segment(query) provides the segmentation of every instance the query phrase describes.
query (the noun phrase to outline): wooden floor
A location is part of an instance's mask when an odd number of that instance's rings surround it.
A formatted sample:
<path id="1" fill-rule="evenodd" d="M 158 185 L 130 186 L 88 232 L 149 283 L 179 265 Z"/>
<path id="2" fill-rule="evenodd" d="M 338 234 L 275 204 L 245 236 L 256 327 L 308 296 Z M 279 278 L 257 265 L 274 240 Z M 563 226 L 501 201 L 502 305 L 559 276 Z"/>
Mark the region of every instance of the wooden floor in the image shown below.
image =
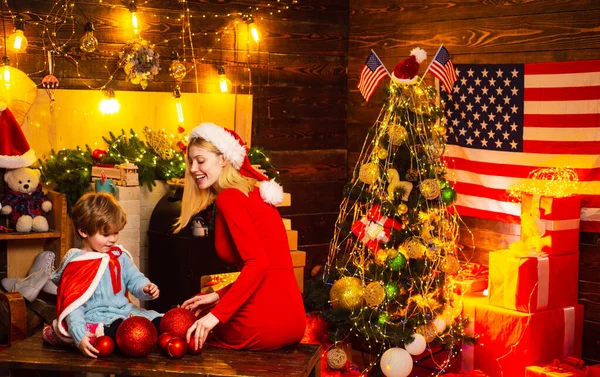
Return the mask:
<path id="1" fill-rule="evenodd" d="M 8 368 L 14 371 L 25 370 L 78 372 L 90 372 L 136 376 L 206 376 L 217 376 L 222 377 L 235 376 L 258 377 L 294 377 L 319 376 L 321 346 L 304 344 L 276 351 L 267 352 L 235 351 L 213 348 L 209 348 L 201 355 L 195 356 L 187 355 L 182 359 L 170 359 L 156 351 L 147 357 L 139 358 L 124 357 L 116 353 L 106 358 L 94 359 L 83 356 L 78 349 L 48 346 L 42 342 L 40 333 L 21 341 L 16 342 L 9 348 L 0 352 L 0 368 Z"/>

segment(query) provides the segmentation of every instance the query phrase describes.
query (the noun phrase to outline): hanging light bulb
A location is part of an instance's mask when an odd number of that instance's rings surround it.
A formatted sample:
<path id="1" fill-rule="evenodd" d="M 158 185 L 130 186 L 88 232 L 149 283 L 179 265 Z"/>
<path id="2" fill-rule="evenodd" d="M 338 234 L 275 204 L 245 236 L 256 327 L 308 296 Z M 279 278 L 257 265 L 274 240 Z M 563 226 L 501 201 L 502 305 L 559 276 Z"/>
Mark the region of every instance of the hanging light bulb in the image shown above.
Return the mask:
<path id="1" fill-rule="evenodd" d="M 14 33 L 8 38 L 7 43 L 6 41 L 8 50 L 14 53 L 20 53 L 25 52 L 27 47 L 28 43 L 27 39 L 24 34 L 24 21 L 20 20 L 15 25 L 16 29 Z"/>
<path id="2" fill-rule="evenodd" d="M 4 56 L 2 59 L 2 80 L 4 84 L 6 87 L 10 87 L 11 83 L 10 60 L 8 56 Z"/>
<path id="3" fill-rule="evenodd" d="M 133 29 L 135 35 L 138 35 L 140 31 L 140 24 L 137 13 L 137 8 L 135 4 L 135 1 L 131 1 L 130 5 L 129 6 L 129 10 L 131 14 L 131 22 Z"/>
<path id="4" fill-rule="evenodd" d="M 99 105 L 99 109 L 101 113 L 106 114 L 113 114 L 117 113 L 120 109 L 120 103 L 116 100 L 115 95 L 113 89 L 106 89 L 102 92 L 104 92 L 105 98 L 100 101 Z"/>
<path id="5" fill-rule="evenodd" d="M 175 103 L 179 124 L 185 123 L 184 122 L 184 117 L 182 104 L 181 97 L 181 92 L 179 86 L 178 86 L 174 89 L 173 94 L 173 98 L 175 99 Z"/>
<path id="6" fill-rule="evenodd" d="M 228 93 L 230 90 L 231 86 L 231 82 L 227 77 L 223 66 L 218 66 L 219 82 L 219 87 L 221 92 L 224 93 Z"/>
<path id="7" fill-rule="evenodd" d="M 179 54 L 175 51 L 173 51 L 171 55 L 172 62 L 169 68 L 169 73 L 172 78 L 178 81 L 180 81 L 184 79 L 187 73 L 187 71 L 185 67 L 181 62 L 179 59 Z"/>
<path id="8" fill-rule="evenodd" d="M 245 21 L 249 28 L 251 34 L 255 42 L 258 43 L 260 38 L 257 26 L 254 22 L 253 16 L 249 13 L 242 15 L 242 20 Z"/>
<path id="9" fill-rule="evenodd" d="M 80 40 L 80 48 L 82 52 L 89 53 L 95 51 L 98 45 L 98 40 L 93 33 L 95 29 L 92 23 L 88 21 L 83 29 L 85 33 Z"/>

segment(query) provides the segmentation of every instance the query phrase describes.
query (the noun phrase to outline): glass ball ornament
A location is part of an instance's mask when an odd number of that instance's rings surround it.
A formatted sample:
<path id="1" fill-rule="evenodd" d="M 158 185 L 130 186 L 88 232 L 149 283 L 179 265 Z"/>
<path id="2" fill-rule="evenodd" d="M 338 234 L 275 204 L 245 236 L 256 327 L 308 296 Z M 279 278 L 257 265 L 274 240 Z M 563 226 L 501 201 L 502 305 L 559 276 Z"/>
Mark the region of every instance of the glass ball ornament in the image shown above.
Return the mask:
<path id="1" fill-rule="evenodd" d="M 405 141 L 408 136 L 408 133 L 405 127 L 395 124 L 391 124 L 389 129 L 387 133 L 389 138 L 389 142 L 395 146 L 399 145 L 404 141 Z"/>
<path id="2" fill-rule="evenodd" d="M 441 196 L 442 200 L 446 206 L 450 206 L 454 204 L 456 202 L 457 198 L 457 194 L 455 190 L 451 187 L 446 187 L 441 190 Z"/>
<path id="3" fill-rule="evenodd" d="M 376 307 L 380 305 L 385 299 L 385 291 L 383 287 L 380 282 L 370 282 L 366 287 L 364 291 L 364 298 L 367 305 L 371 307 Z"/>
<path id="4" fill-rule="evenodd" d="M 377 155 L 379 159 L 383 159 L 382 160 L 387 158 L 389 154 L 387 150 L 388 149 L 380 148 L 379 148 L 377 152 Z"/>
<path id="5" fill-rule="evenodd" d="M 84 28 L 85 33 L 80 40 L 80 49 L 82 52 L 89 53 L 94 52 L 97 48 L 98 44 L 98 40 L 93 33 L 95 29 L 91 22 L 87 22 Z"/>
<path id="6" fill-rule="evenodd" d="M 380 175 L 379 166 L 374 163 L 366 163 L 361 166 L 359 172 L 359 179 L 363 182 L 367 184 L 371 185 L 376 182 Z"/>
<path id="7" fill-rule="evenodd" d="M 405 349 L 397 347 L 388 349 L 384 352 L 380 360 L 380 366 L 383 373 L 386 377 L 407 377 L 411 373 L 413 366 L 413 361 L 412 357 Z"/>
<path id="8" fill-rule="evenodd" d="M 427 343 L 425 339 L 421 334 L 416 333 L 414 334 L 413 335 L 413 341 L 411 342 L 405 343 L 404 347 L 409 354 L 414 355 L 418 355 L 422 354 L 425 350 L 427 346 Z"/>
<path id="9" fill-rule="evenodd" d="M 388 266 L 391 270 L 396 272 L 401 270 L 405 268 L 407 263 L 407 258 L 405 257 L 407 256 L 402 253 L 398 252 L 396 256 L 393 258 L 388 258 L 387 264 Z"/>
<path id="10" fill-rule="evenodd" d="M 398 206 L 397 210 L 400 215 L 406 214 L 408 211 L 408 206 L 404 203 L 402 203 Z"/>
<path id="11" fill-rule="evenodd" d="M 444 143 L 443 143 L 438 140 L 431 140 L 430 142 L 425 145 L 425 150 L 430 160 L 433 161 L 437 159 L 443 155 L 445 151 L 445 147 Z"/>
<path id="12" fill-rule="evenodd" d="M 399 294 L 400 290 L 399 286 L 395 283 L 393 282 L 389 282 L 385 287 L 385 293 L 388 300 L 391 300 L 395 298 Z"/>
<path id="13" fill-rule="evenodd" d="M 429 178 L 431 179 L 425 179 L 419 186 L 421 193 L 425 199 L 430 200 L 436 199 L 440 194 L 440 188 L 439 183 L 437 179 Z"/>
<path id="14" fill-rule="evenodd" d="M 361 280 L 355 277 L 343 277 L 334 283 L 330 291 L 330 301 L 334 310 L 335 309 L 356 310 L 363 306 L 364 296 L 364 288 Z"/>
<path id="15" fill-rule="evenodd" d="M 178 81 L 180 81 L 184 79 L 187 73 L 187 71 L 185 67 L 181 62 L 179 59 L 174 59 L 176 60 L 173 60 L 169 68 L 169 75 L 174 79 Z"/>

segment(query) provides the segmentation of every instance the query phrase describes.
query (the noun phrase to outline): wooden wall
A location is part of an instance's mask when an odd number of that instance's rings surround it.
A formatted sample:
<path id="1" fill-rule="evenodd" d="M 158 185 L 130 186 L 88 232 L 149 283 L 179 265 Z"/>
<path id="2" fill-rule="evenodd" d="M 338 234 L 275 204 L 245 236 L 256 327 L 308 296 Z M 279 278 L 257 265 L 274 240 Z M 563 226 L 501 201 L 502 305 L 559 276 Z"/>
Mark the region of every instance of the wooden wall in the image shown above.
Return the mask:
<path id="1" fill-rule="evenodd" d="M 280 170 L 284 189 L 292 195 L 292 206 L 282 209 L 282 214 L 292 219 L 292 228 L 299 231 L 299 249 L 307 251 L 307 270 L 325 260 L 346 177 L 346 79 L 348 31 L 348 0 L 283 0 L 275 2 L 247 0 L 189 0 L 192 33 L 199 34 L 193 38 L 195 57 L 206 59 L 197 68 L 200 92 L 214 89 L 216 70 L 213 64 L 221 61 L 221 46 L 224 66 L 238 93 L 252 93 L 254 97 L 252 145 L 260 146 L 271 152 L 272 161 Z M 131 39 L 128 12 L 119 0 L 104 1 L 78 0 L 72 13 L 76 24 L 73 35 L 70 19 L 57 33 L 58 42 L 63 43 L 72 37 L 63 49 L 79 60 L 80 77 L 72 63 L 63 57 L 57 57 L 55 72 L 62 88 L 79 89 L 106 84 L 109 73 L 117 68 L 117 55 L 126 40 Z M 161 54 L 162 71 L 146 90 L 153 91 L 172 91 L 174 83 L 167 73 L 172 49 L 182 53 L 181 42 L 177 38 L 181 33 L 182 4 L 175 0 L 137 1 L 144 39 L 156 44 L 156 51 Z M 46 73 L 41 35 L 43 21 L 56 2 L 47 0 L 24 0 L 18 2 L 19 10 L 29 22 L 24 30 L 30 42 L 27 54 L 10 59 L 27 73 L 37 72 L 31 76 L 38 83 Z M 223 18 L 226 14 L 242 11 L 249 6 L 259 7 L 254 15 L 262 37 L 260 45 L 246 44 L 243 27 L 236 34 L 236 47 L 231 31 L 219 42 L 209 34 L 234 18 Z M 100 44 L 97 52 L 84 55 L 78 50 L 78 40 L 82 35 L 86 16 L 94 23 Z M 142 90 L 125 81 L 123 71 L 119 69 L 111 86 L 116 90 Z M 196 92 L 193 70 L 184 81 L 182 87 L 184 92 Z M 192 55 L 189 41 L 184 58 L 191 62 Z M 5 23 L 10 33 L 12 26 L 7 14 Z M 282 4 L 291 8 L 277 12 L 275 6 L 282 8 Z"/>
<path id="2" fill-rule="evenodd" d="M 592 0 L 535 0 L 523 1 L 471 0 L 449 1 L 423 0 L 350 0 L 350 35 L 348 55 L 348 163 L 353 167 L 367 130 L 379 114 L 383 92 L 380 88 L 369 104 L 365 104 L 356 88 L 358 72 L 370 50 L 375 50 L 389 69 L 408 56 L 410 49 L 419 46 L 433 55 L 442 42 L 452 54 L 454 63 L 518 63 L 594 59 L 600 59 L 600 2 Z M 584 357 L 591 361 L 600 361 L 600 258 L 600 241 L 597 234 L 581 234 L 579 299 L 585 307 L 584 338 Z M 466 223 L 474 235 L 476 248 L 469 249 L 473 260 L 487 263 L 487 251 L 498 249 L 519 238 L 519 227 L 497 222 L 466 218 Z M 470 236 L 464 231 L 461 243 L 470 244 Z"/>

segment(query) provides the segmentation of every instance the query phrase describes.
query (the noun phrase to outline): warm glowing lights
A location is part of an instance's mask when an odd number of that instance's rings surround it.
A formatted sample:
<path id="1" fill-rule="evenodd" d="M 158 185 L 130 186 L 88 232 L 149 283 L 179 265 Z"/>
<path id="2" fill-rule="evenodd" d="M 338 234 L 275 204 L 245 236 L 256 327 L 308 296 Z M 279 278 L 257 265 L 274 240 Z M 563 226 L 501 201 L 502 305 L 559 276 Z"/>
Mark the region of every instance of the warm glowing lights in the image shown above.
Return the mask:
<path id="1" fill-rule="evenodd" d="M 231 82 L 227 77 L 224 70 L 223 66 L 219 66 L 218 68 L 219 78 L 219 88 L 221 93 L 229 93 L 231 89 Z"/>
<path id="2" fill-rule="evenodd" d="M 96 37 L 95 37 L 93 33 L 95 29 L 92 23 L 88 21 L 84 28 L 85 33 L 80 40 L 80 47 L 81 51 L 88 53 L 95 51 L 98 45 L 98 41 Z"/>
<path id="3" fill-rule="evenodd" d="M 105 89 L 104 93 L 106 97 L 100 101 L 99 108 L 100 112 L 104 114 L 114 114 L 120 111 L 120 104 L 116 98 L 113 89 Z"/>
<path id="4" fill-rule="evenodd" d="M 133 30 L 133 31 L 136 36 L 139 35 L 140 31 L 140 24 L 137 12 L 137 8 L 135 4 L 135 1 L 132 1 L 129 6 L 129 10 L 131 15 L 131 23 Z"/>
<path id="5" fill-rule="evenodd" d="M 15 32 L 8 38 L 7 43 L 6 41 L 8 50 L 14 53 L 20 53 L 25 52 L 28 44 L 27 38 L 25 37 L 23 29 L 24 29 L 24 22 L 19 21 L 16 26 Z"/>
<path id="6" fill-rule="evenodd" d="M 175 99 L 175 103 L 177 114 L 179 124 L 185 123 L 184 122 L 184 118 L 183 107 L 181 99 L 181 93 L 179 87 L 176 87 L 173 92 L 173 98 Z"/>

